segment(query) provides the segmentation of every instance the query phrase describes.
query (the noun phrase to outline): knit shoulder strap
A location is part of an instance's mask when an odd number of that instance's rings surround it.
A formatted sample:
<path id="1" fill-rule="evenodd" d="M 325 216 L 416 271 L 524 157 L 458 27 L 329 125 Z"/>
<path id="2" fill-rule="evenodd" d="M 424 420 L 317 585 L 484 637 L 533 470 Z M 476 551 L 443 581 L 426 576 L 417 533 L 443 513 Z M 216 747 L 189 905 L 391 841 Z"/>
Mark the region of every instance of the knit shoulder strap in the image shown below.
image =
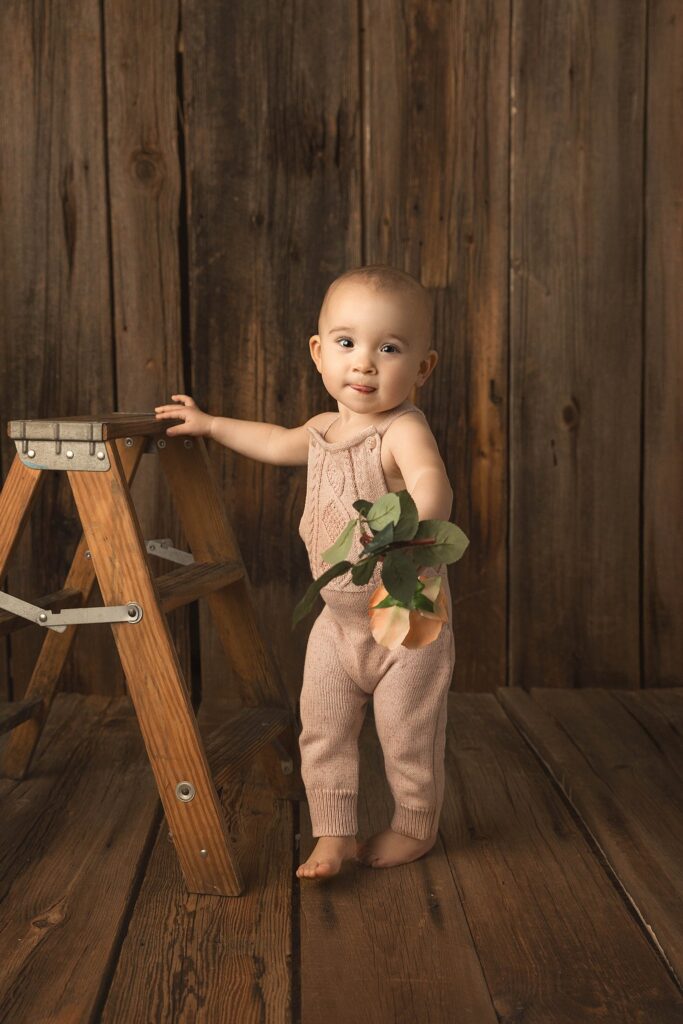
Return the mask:
<path id="1" fill-rule="evenodd" d="M 380 425 L 375 428 L 381 437 L 385 433 L 391 423 L 397 418 L 407 412 L 417 412 L 426 419 L 424 412 L 412 403 L 406 401 L 397 407 L 393 411 Z"/>

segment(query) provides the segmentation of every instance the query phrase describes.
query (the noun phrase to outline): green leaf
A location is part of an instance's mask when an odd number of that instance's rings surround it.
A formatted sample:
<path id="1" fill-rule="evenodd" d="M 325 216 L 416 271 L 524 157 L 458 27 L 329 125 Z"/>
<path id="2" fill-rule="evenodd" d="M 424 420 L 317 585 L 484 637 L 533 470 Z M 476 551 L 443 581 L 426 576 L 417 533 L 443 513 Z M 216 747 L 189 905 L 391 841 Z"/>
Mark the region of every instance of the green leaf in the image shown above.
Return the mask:
<path id="1" fill-rule="evenodd" d="M 322 552 L 321 557 L 327 563 L 333 565 L 346 557 L 351 546 L 353 538 L 353 530 L 358 523 L 358 519 L 352 519 L 347 524 L 332 546 Z"/>
<path id="2" fill-rule="evenodd" d="M 368 512 L 372 506 L 372 502 L 364 499 L 359 499 L 354 501 L 352 507 L 356 509 L 362 515 L 366 518 Z"/>
<path id="3" fill-rule="evenodd" d="M 418 581 L 415 564 L 400 551 L 393 550 L 387 553 L 384 560 L 382 570 L 382 582 L 389 593 L 406 607 L 410 606 Z"/>
<path id="4" fill-rule="evenodd" d="M 450 564 L 460 559 L 469 544 L 469 540 L 461 529 L 453 523 L 441 520 L 424 520 L 419 523 L 417 532 L 412 539 L 413 541 L 428 538 L 434 538 L 434 545 L 415 545 L 402 549 L 402 553 L 411 558 L 416 566 L 433 566 L 443 564 Z"/>
<path id="5" fill-rule="evenodd" d="M 354 584 L 361 586 L 368 583 L 372 576 L 378 556 L 373 556 L 364 561 L 359 562 L 352 566 L 351 573 L 352 579 Z"/>
<path id="6" fill-rule="evenodd" d="M 376 604 L 372 606 L 372 609 L 379 608 L 389 607 L 394 606 L 406 607 L 401 601 L 395 598 L 390 594 L 386 594 L 388 595 Z"/>
<path id="7" fill-rule="evenodd" d="M 295 607 L 292 616 L 292 629 L 311 609 L 317 596 L 322 588 L 332 579 L 345 573 L 348 569 L 352 567 L 352 563 L 348 561 L 341 561 L 334 565 L 310 584 L 304 596 Z"/>
<path id="8" fill-rule="evenodd" d="M 372 553 L 380 551 L 394 540 L 394 525 L 390 521 L 383 529 L 373 536 L 373 539 L 363 546 L 363 553 Z"/>
<path id="9" fill-rule="evenodd" d="M 371 507 L 366 514 L 366 518 L 371 529 L 375 533 L 382 530 L 390 523 L 394 525 L 399 522 L 400 514 L 400 500 L 397 493 L 389 492 L 378 499 Z"/>
<path id="10" fill-rule="evenodd" d="M 394 540 L 408 540 L 413 538 L 418 528 L 419 520 L 419 513 L 414 501 L 408 491 L 404 489 L 396 493 L 400 503 L 400 518 L 394 529 Z"/>
<path id="11" fill-rule="evenodd" d="M 411 608 L 418 610 L 433 612 L 435 611 L 434 603 L 420 593 L 415 595 Z"/>

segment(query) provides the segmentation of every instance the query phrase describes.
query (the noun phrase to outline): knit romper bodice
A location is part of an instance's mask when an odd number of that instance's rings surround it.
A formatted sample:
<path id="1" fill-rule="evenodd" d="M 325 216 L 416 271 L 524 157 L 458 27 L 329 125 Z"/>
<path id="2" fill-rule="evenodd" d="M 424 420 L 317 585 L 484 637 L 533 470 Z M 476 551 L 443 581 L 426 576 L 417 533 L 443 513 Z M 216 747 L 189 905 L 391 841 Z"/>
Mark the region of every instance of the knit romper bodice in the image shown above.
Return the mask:
<path id="1" fill-rule="evenodd" d="M 321 432 L 310 426 L 306 428 L 310 432 L 305 506 L 299 527 L 299 533 L 307 548 L 312 575 L 315 580 L 331 566 L 321 558 L 322 553 L 334 543 L 350 519 L 357 518 L 359 514 L 352 504 L 360 498 L 374 502 L 389 492 L 381 461 L 382 436 L 394 420 L 407 412 L 417 412 L 424 417 L 422 410 L 406 400 L 389 413 L 379 426 L 370 425 L 352 437 L 338 442 L 327 442 Z M 323 600 L 329 592 L 361 593 L 370 592 L 380 585 L 382 564 L 378 560 L 369 583 L 361 587 L 353 583 L 350 570 L 330 581 L 321 591 Z M 362 556 L 360 529 L 356 527 L 346 559 L 354 563 Z"/>

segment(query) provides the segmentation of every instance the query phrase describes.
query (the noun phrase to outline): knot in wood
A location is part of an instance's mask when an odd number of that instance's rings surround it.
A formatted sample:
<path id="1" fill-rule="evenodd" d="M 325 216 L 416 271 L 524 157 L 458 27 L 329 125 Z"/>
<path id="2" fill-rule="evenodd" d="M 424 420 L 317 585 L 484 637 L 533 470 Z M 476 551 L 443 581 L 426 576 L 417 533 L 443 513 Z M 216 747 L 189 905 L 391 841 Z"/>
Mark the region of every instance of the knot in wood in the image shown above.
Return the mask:
<path id="1" fill-rule="evenodd" d="M 133 153 L 131 164 L 133 175 L 137 182 L 147 188 L 158 188 L 163 180 L 163 157 L 160 152 L 146 149 L 141 149 Z"/>
<path id="2" fill-rule="evenodd" d="M 573 429 L 577 427 L 579 422 L 579 408 L 577 400 L 572 396 L 562 409 L 561 415 L 563 422 L 569 429 Z"/>

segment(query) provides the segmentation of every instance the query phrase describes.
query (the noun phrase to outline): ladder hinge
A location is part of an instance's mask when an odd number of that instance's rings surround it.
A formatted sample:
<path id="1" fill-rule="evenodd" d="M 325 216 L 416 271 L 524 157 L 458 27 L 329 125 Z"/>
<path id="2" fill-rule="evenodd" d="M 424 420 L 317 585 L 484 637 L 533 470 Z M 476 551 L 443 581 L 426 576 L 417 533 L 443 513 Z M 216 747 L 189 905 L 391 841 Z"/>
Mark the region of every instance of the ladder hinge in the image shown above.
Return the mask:
<path id="1" fill-rule="evenodd" d="M 159 557 L 177 563 L 185 565 L 195 564 L 195 560 L 192 554 L 178 549 L 172 546 L 172 540 L 168 538 L 150 540 L 146 542 L 146 551 Z"/>
<path id="2" fill-rule="evenodd" d="M 143 618 L 142 606 L 134 602 L 119 606 L 108 606 L 89 608 L 66 609 L 56 613 L 34 605 L 0 590 L 0 607 L 12 613 L 44 627 L 63 633 L 67 626 L 100 623 L 111 623 L 120 622 L 137 623 Z"/>

